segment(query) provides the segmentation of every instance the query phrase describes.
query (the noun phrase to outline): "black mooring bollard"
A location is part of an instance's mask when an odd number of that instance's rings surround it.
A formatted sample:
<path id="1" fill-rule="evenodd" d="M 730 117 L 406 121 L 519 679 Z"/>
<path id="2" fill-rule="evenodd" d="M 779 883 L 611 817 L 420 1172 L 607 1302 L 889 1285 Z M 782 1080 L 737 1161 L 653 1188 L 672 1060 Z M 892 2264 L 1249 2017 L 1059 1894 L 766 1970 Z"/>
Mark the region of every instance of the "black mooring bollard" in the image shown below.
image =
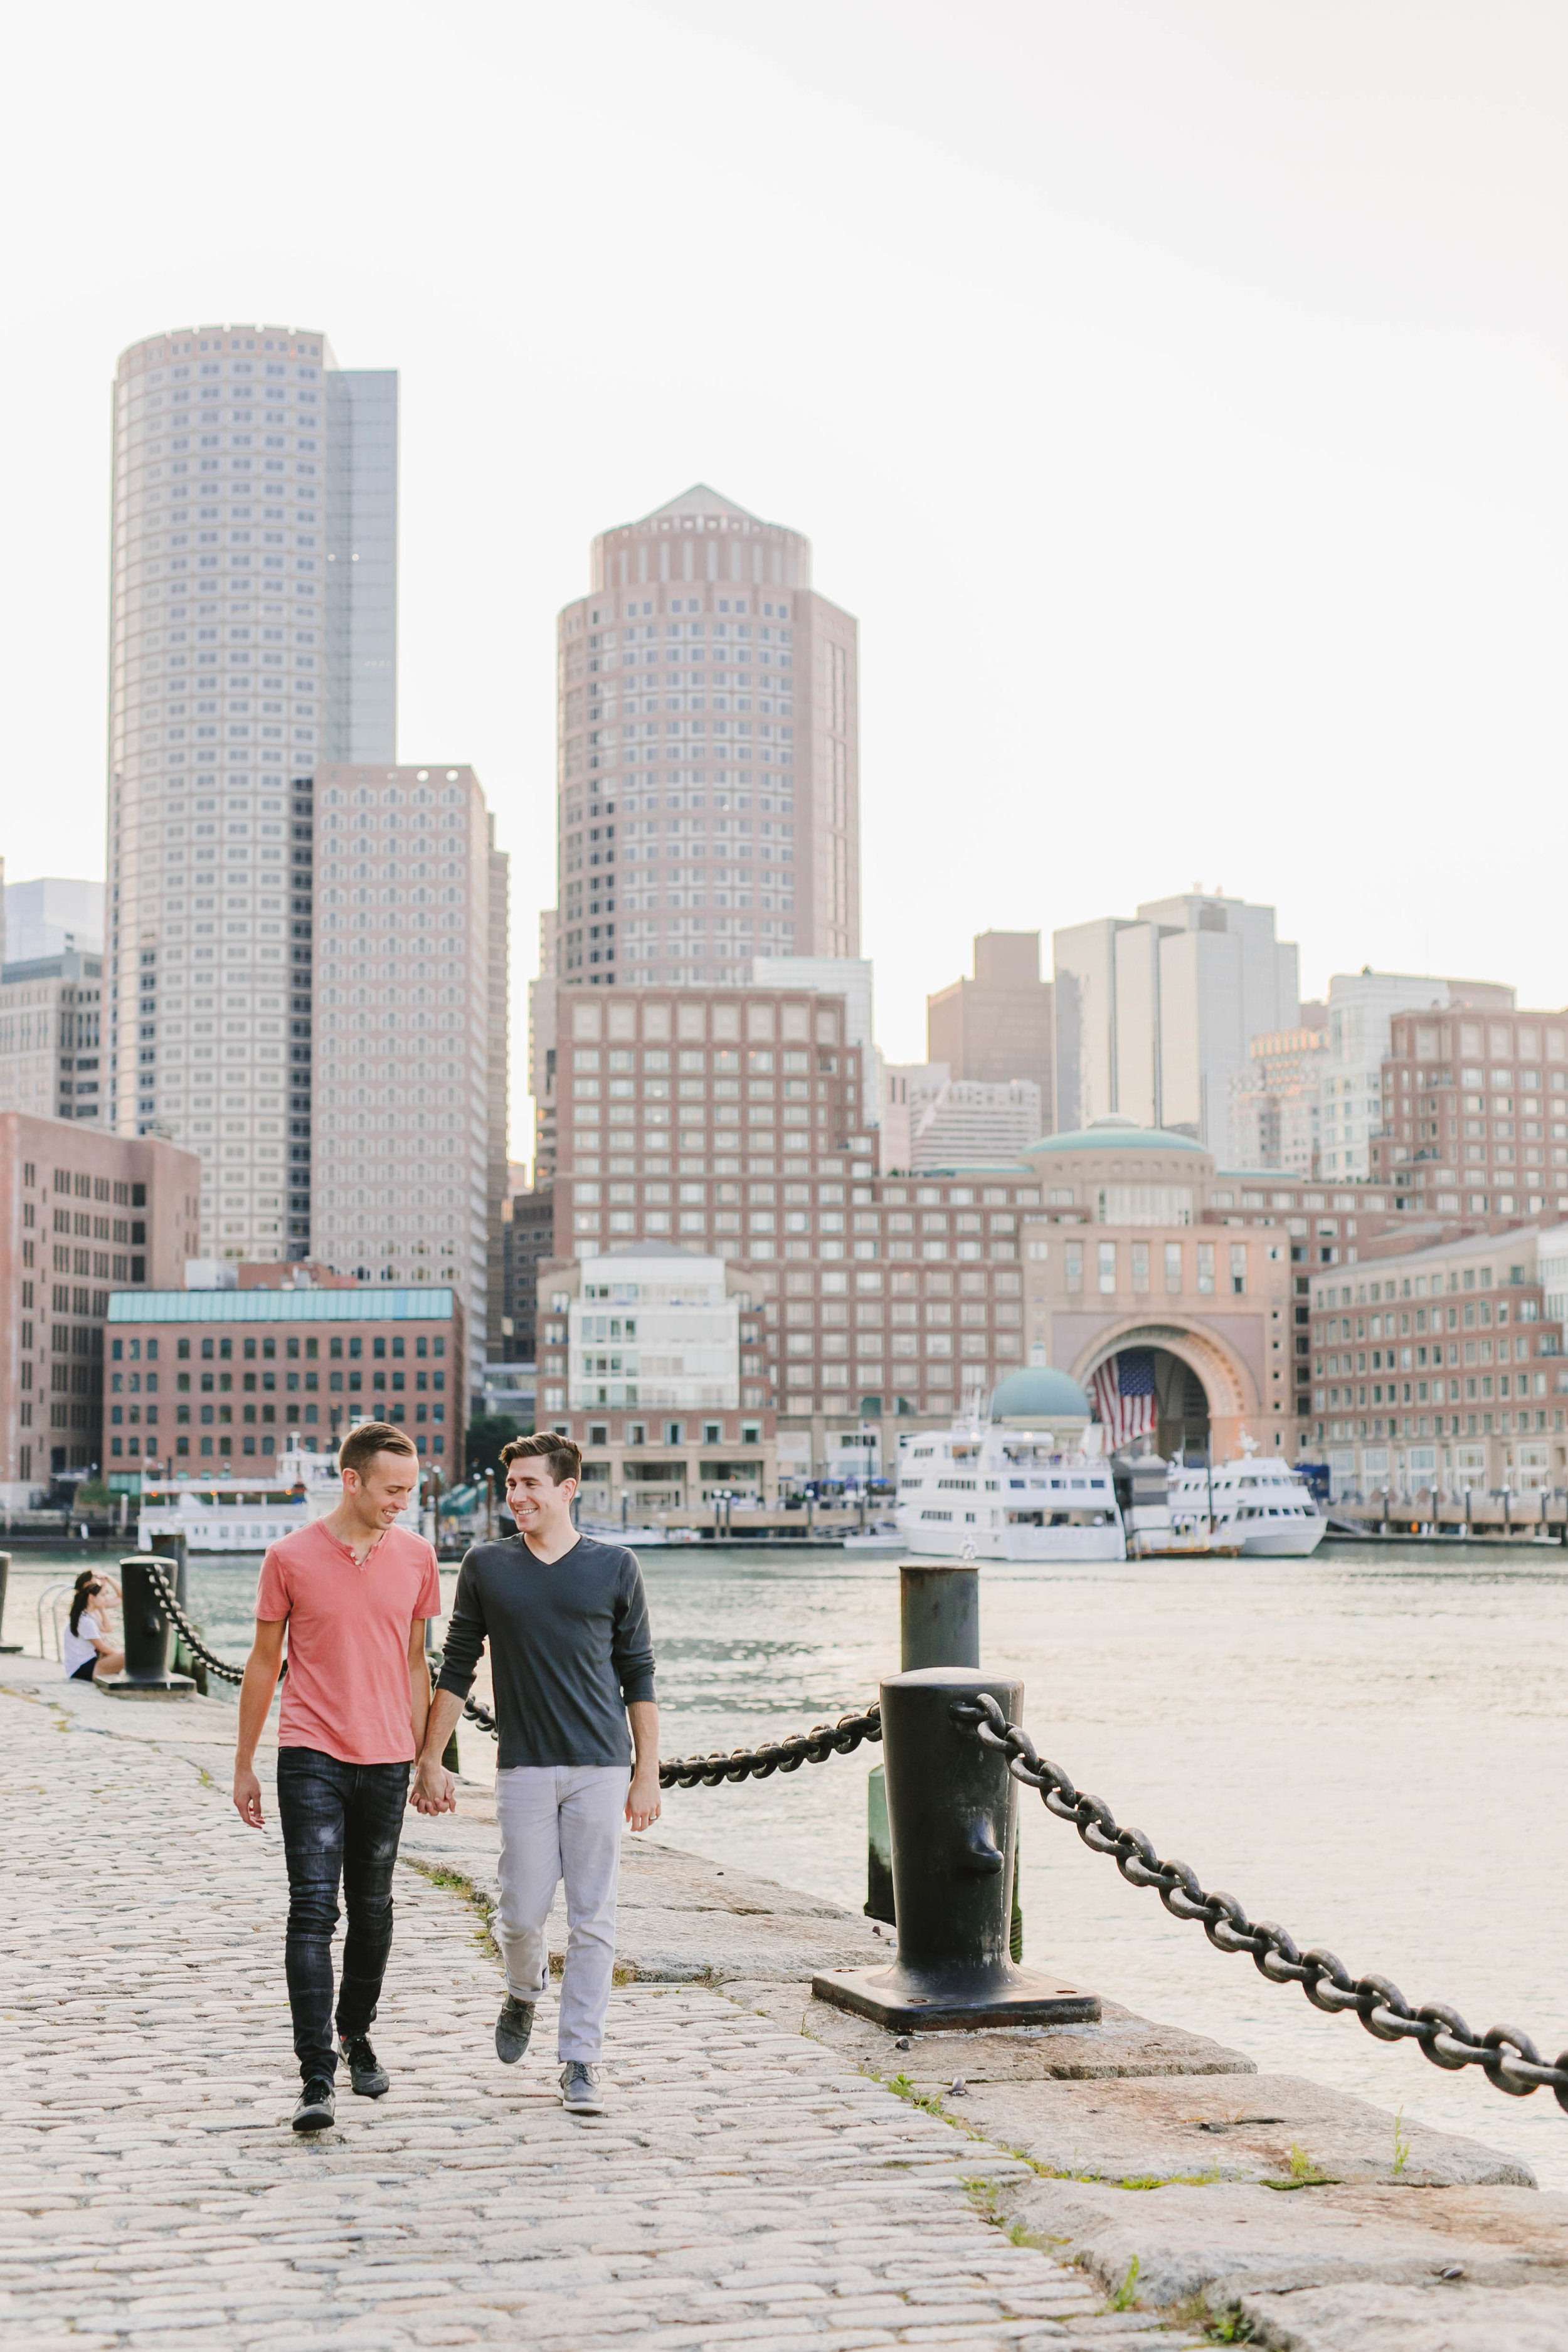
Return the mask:
<path id="1" fill-rule="evenodd" d="M 160 1534 L 160 1548 L 154 1556 L 164 1561 L 172 1571 L 169 1579 L 182 1610 L 189 1611 L 188 1571 L 188 1538 L 184 1530 L 163 1530 Z"/>
<path id="2" fill-rule="evenodd" d="M 900 1660 L 903 1672 L 929 1666 L 979 1667 L 979 1576 L 975 1563 L 962 1561 L 919 1561 L 900 1563 Z M 868 1894 L 865 1915 L 892 1926 L 896 1918 L 884 1767 L 878 1763 L 868 1776 Z"/>
<path id="3" fill-rule="evenodd" d="M 978 1668 L 980 1663 L 979 1572 L 973 1562 L 923 1561 L 900 1564 L 900 1663 L 903 1673 L 937 1665 Z"/>
<path id="4" fill-rule="evenodd" d="M 1002 1755 L 982 1745 L 954 1717 L 953 1709 L 983 1691 L 994 1696 L 1011 1721 L 1022 1715 L 1022 1685 L 974 1671 L 938 1666 L 899 1675 L 881 1684 L 880 1700 L 898 1937 L 898 1958 L 891 1966 L 823 1973 L 812 1980 L 816 1996 L 900 2030 L 1096 2021 L 1101 2013 L 1098 1998 L 1014 1964 L 1009 1955 L 1017 1790 Z"/>
<path id="5" fill-rule="evenodd" d="M 0 1633 L 3 1633 L 8 1577 L 12 1555 L 8 1552 L 0 1552 Z M 21 1652 L 22 1644 L 0 1640 L 0 1654 L 16 1654 Z"/>
<path id="6" fill-rule="evenodd" d="M 193 1678 L 169 1670 L 170 1627 L 146 1562 L 155 1556 L 172 1587 L 177 1571 L 175 1562 L 157 1555 L 137 1554 L 120 1562 L 125 1646 L 125 1667 L 121 1675 L 95 1679 L 94 1687 L 110 1696 L 159 1698 L 189 1696 L 195 1689 Z"/>
<path id="7" fill-rule="evenodd" d="M 169 1579 L 181 1609 L 189 1614 L 188 1563 L 188 1537 L 184 1530 L 164 1530 L 160 1533 L 161 1550 L 156 1556 L 166 1562 L 171 1571 Z M 172 1659 L 174 1672 L 191 1676 L 199 1694 L 205 1696 L 209 1693 L 206 1665 L 190 1651 L 184 1638 L 176 1632 L 174 1638 Z"/>

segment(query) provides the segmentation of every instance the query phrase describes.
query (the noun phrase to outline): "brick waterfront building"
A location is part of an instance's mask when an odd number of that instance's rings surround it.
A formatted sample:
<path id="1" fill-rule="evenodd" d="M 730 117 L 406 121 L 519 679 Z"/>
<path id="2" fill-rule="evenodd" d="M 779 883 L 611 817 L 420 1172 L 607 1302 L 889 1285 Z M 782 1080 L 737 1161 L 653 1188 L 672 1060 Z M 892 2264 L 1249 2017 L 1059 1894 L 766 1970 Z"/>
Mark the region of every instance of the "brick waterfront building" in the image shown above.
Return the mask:
<path id="1" fill-rule="evenodd" d="M 1368 1250 L 1397 1244 L 1402 1214 L 1382 1187 L 1316 1185 L 1267 1172 L 1226 1171 L 1193 1139 L 1111 1119 L 1072 1136 L 1044 1139 L 1014 1160 L 884 1178 L 866 1128 L 858 1049 L 846 1043 L 843 1000 L 782 990 L 561 990 L 559 997 L 561 1173 L 555 1187 L 555 1258 L 540 1275 L 539 1419 L 578 1428 L 570 1392 L 568 1303 L 595 1259 L 652 1242 L 723 1259 L 741 1300 L 739 1411 L 777 1414 L 778 1458 L 830 1469 L 868 1433 L 885 1460 L 910 1422 L 946 1422 L 970 1389 L 986 1390 L 1036 1354 L 1082 1379 L 1150 1319 L 1184 1326 L 1163 1372 L 1162 1417 L 1193 1443 L 1209 1420 L 1295 1452 L 1310 1421 L 1310 1270 L 1355 1262 Z"/>
<path id="2" fill-rule="evenodd" d="M 1568 1312 L 1563 1229 L 1514 1226 L 1500 1233 L 1483 1232 L 1314 1277 L 1311 1284 L 1312 1442 L 1328 1461 L 1336 1493 L 1488 1490 L 1508 1484 L 1516 1493 L 1568 1485 L 1568 1360 L 1564 1360 L 1564 1317 Z"/>
<path id="3" fill-rule="evenodd" d="M 279 1456 L 294 1446 L 328 1451 L 357 1423 L 374 1418 L 406 1427 L 425 1467 L 441 1468 L 449 1484 L 461 1470 L 465 1407 L 462 1300 L 455 1287 L 367 1285 L 326 1288 L 271 1285 L 247 1288 L 115 1292 L 109 1297 L 101 1454 L 110 1475 L 155 1466 L 164 1475 L 269 1475 Z"/>
<path id="4" fill-rule="evenodd" d="M 1568 1013 L 1454 1007 L 1396 1016 L 1391 1025 L 1392 1054 L 1382 1063 L 1382 1130 L 1369 1144 L 1372 1178 L 1391 1190 L 1401 1208 L 1442 1216 L 1500 1219 L 1568 1215 Z"/>
<path id="5" fill-rule="evenodd" d="M 100 1464 L 105 1331 L 113 1287 L 130 1295 L 178 1283 L 198 1243 L 202 1170 L 196 1157 L 158 1139 L 119 1137 L 91 1127 L 8 1110 L 0 1113 L 0 1501 L 21 1509 L 39 1499 L 52 1477 L 83 1475 Z"/>

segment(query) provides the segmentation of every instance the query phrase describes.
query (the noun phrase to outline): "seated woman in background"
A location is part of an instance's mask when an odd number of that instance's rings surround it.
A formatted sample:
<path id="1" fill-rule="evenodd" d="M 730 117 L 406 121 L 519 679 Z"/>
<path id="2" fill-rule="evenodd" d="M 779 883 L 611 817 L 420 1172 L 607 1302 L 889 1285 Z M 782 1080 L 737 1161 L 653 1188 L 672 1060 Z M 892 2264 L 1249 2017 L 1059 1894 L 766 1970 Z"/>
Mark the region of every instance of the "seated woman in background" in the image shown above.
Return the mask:
<path id="1" fill-rule="evenodd" d="M 84 1570 L 77 1579 L 69 1613 L 68 1625 L 62 1641 L 63 1663 L 68 1678 L 83 1680 L 121 1673 L 125 1662 L 123 1650 L 114 1648 L 105 1634 L 106 1610 L 100 1597 L 106 1595 L 119 1601 L 119 1591 L 110 1579 L 98 1577 L 93 1570 Z"/>

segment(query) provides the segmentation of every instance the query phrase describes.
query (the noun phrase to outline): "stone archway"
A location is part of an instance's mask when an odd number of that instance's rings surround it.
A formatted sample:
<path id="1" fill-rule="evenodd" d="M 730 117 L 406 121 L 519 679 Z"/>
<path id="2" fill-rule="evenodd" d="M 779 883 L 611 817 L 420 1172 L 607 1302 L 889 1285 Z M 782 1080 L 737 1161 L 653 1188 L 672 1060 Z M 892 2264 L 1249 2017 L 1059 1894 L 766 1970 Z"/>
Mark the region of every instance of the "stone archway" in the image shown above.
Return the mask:
<path id="1" fill-rule="evenodd" d="M 1207 1437 L 1217 1463 L 1238 1454 L 1242 1434 L 1249 1423 L 1261 1424 L 1261 1411 L 1254 1382 L 1228 1348 L 1206 1328 L 1173 1321 L 1129 1318 L 1122 1326 L 1101 1331 L 1072 1367 L 1073 1377 L 1086 1388 L 1100 1364 L 1127 1349 L 1147 1349 L 1156 1355 L 1156 1384 L 1161 1402 L 1162 1449 L 1184 1442 L 1191 1449 Z M 1207 1412 L 1202 1418 L 1190 1410 L 1177 1410 L 1177 1399 L 1169 1380 L 1161 1380 L 1161 1356 L 1194 1379 L 1201 1387 Z"/>

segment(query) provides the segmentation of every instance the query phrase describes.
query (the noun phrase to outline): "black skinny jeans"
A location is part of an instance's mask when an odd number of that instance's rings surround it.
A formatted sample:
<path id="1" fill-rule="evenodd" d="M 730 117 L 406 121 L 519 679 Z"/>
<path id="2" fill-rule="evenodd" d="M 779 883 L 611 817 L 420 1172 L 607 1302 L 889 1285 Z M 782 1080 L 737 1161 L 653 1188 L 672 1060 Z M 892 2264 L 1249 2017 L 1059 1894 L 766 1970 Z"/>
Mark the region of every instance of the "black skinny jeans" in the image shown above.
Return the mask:
<path id="1" fill-rule="evenodd" d="M 303 2077 L 333 2079 L 337 2062 L 332 2032 L 331 1937 L 337 1924 L 340 1879 L 346 1901 L 347 1922 L 335 2021 L 345 2037 L 365 2032 L 375 2015 L 393 1936 L 392 1885 L 411 1771 L 408 1762 L 355 1766 L 312 1748 L 288 1747 L 279 1750 L 277 1786 L 290 1895 L 286 1942 L 286 1971 L 296 2052 Z"/>

